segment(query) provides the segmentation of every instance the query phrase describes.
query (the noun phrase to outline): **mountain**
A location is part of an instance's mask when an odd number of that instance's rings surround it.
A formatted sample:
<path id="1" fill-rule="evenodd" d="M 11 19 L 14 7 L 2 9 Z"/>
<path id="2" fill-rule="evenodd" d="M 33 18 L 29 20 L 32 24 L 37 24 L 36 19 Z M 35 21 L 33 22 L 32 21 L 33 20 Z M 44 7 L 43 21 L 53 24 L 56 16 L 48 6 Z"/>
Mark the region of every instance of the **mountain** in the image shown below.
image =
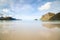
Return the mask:
<path id="1" fill-rule="evenodd" d="M 48 14 L 43 15 L 41 19 L 42 21 L 46 21 L 50 20 L 54 15 L 55 17 L 55 14 L 51 12 L 46 13 Z"/>
<path id="2" fill-rule="evenodd" d="M 51 18 L 50 20 L 53 20 L 51 21 L 56 20 L 56 21 L 60 20 L 60 12 L 58 13 Z"/>

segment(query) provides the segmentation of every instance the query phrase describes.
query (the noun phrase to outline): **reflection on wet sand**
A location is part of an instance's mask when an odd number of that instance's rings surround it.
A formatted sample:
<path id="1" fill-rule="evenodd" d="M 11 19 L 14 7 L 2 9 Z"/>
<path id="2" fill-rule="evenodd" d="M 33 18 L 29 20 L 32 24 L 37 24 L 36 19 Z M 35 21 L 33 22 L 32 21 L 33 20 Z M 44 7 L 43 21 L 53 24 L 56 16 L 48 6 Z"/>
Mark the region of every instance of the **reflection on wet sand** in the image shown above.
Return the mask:
<path id="1" fill-rule="evenodd" d="M 60 40 L 60 30 L 58 29 L 55 30 L 53 29 L 54 30 L 48 29 L 45 30 L 45 28 L 40 28 L 42 27 L 38 25 L 42 25 L 38 23 L 29 23 L 25 24 L 27 23 L 17 23 L 19 24 L 15 23 L 4 23 L 2 24 L 1 24 L 0 28 L 1 26 L 0 30 L 1 28 L 0 33 L 0 40 Z M 29 24 L 30 25 L 26 25 L 28 24 Z M 37 25 L 34 25 L 35 24 Z"/>
<path id="2" fill-rule="evenodd" d="M 60 22 L 59 24 L 57 23 L 43 23 L 43 26 L 49 28 L 60 28 Z"/>

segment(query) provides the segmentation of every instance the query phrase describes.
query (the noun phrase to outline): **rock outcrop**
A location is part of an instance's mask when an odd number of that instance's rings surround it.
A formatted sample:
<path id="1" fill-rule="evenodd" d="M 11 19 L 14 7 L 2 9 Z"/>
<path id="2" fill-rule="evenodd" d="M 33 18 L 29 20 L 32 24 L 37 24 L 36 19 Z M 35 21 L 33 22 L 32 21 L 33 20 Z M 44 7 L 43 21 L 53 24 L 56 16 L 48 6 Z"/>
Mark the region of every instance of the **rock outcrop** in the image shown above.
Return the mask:
<path id="1" fill-rule="evenodd" d="M 60 20 L 60 12 L 58 13 L 51 18 L 50 20 L 51 20 L 54 21 L 52 20 L 59 21 Z"/>
<path id="2" fill-rule="evenodd" d="M 33 19 L 37 21 L 39 19 Z"/>
<path id="3" fill-rule="evenodd" d="M 50 12 L 48 12 L 48 13 L 42 16 L 41 20 L 43 21 L 47 21 L 51 19 L 55 14 Z"/>
<path id="4" fill-rule="evenodd" d="M 60 12 L 56 14 L 50 12 L 42 16 L 41 20 L 44 21 L 58 21 L 59 20 L 60 22 Z"/>

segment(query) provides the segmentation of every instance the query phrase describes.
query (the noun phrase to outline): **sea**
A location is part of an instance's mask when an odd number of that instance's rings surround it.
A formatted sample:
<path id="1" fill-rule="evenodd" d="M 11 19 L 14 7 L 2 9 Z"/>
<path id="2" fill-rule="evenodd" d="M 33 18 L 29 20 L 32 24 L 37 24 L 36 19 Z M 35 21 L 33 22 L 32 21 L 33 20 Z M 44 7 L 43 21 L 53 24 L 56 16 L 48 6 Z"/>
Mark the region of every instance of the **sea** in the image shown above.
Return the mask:
<path id="1" fill-rule="evenodd" d="M 0 40 L 60 40 L 60 22 L 55 21 L 57 22 L 43 22 L 39 20 L 17 20 L 15 21 L 0 21 Z"/>

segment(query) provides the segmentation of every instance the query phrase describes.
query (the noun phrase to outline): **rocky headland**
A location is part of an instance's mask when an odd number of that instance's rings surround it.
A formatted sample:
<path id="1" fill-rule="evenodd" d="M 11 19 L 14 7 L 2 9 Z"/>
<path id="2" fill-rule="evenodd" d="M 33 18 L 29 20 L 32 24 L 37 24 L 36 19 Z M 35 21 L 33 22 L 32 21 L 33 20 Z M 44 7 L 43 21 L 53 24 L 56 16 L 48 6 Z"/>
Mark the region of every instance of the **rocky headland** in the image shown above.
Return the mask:
<path id="1" fill-rule="evenodd" d="M 60 21 L 60 12 L 55 14 L 56 13 L 49 12 L 48 13 L 42 16 L 41 19 L 43 21 Z"/>

